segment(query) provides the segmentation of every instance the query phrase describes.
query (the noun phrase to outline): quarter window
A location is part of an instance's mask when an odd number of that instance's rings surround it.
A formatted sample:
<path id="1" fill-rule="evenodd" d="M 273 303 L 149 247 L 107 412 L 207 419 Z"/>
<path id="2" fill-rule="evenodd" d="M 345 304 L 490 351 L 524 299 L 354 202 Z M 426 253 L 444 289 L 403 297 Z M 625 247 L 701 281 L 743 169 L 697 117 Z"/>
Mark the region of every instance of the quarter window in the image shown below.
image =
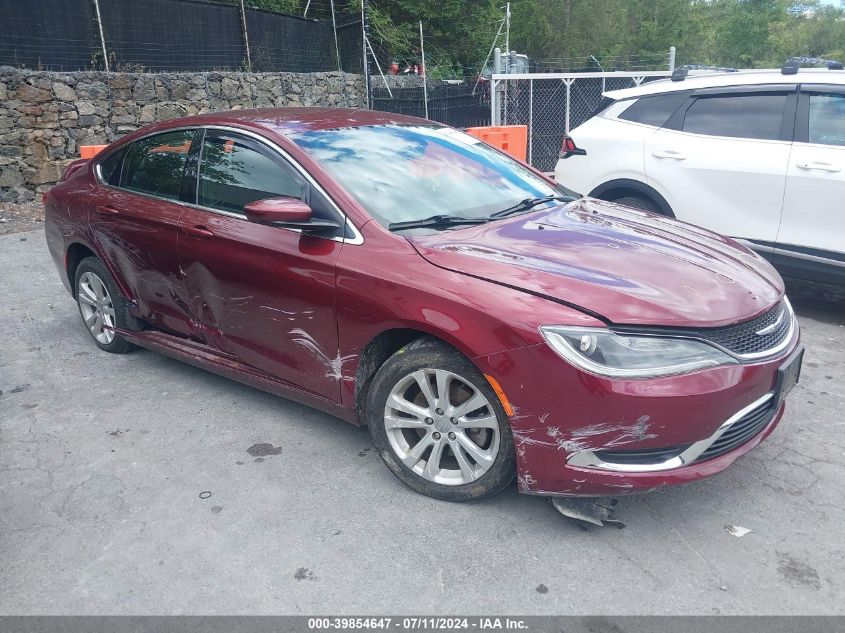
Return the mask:
<path id="1" fill-rule="evenodd" d="M 685 114 L 683 126 L 683 131 L 688 132 L 716 136 L 771 140 L 779 140 L 788 94 L 738 94 L 712 97 L 699 97 L 694 101 Z"/>
<path id="2" fill-rule="evenodd" d="M 845 94 L 809 94 L 809 142 L 814 143 L 830 145 L 845 146 Z"/>
<path id="3" fill-rule="evenodd" d="M 124 157 L 127 151 L 128 146 L 120 149 L 112 153 L 100 162 L 100 174 L 103 181 L 110 185 L 119 186 L 122 166 Z"/>
<path id="4" fill-rule="evenodd" d="M 178 200 L 183 173 L 194 134 L 193 129 L 159 134 L 136 141 L 127 153 L 122 172 L 121 184 L 124 188 L 161 197 Z"/>
<path id="5" fill-rule="evenodd" d="M 617 118 L 657 127 L 662 127 L 674 113 L 688 98 L 688 92 L 674 92 L 666 94 L 641 98 L 623 111 Z"/>
<path id="6" fill-rule="evenodd" d="M 210 130 L 205 135 L 200 163 L 198 194 L 198 203 L 203 206 L 241 214 L 245 205 L 257 200 L 282 196 L 288 196 L 303 199 L 306 188 L 301 178 L 278 158 L 260 144 L 236 135 Z"/>

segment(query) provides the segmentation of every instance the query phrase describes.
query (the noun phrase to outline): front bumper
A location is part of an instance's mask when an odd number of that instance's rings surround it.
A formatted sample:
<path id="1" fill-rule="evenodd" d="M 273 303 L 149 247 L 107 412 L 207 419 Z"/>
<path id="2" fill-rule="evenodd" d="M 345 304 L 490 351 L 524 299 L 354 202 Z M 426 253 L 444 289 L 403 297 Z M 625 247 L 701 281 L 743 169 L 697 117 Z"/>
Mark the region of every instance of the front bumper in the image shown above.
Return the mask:
<path id="1" fill-rule="evenodd" d="M 778 396 L 778 368 L 800 347 L 797 331 L 782 356 L 754 363 L 718 367 L 689 374 L 645 380 L 618 380 L 587 374 L 568 364 L 544 344 L 480 358 L 485 372 L 497 378 L 515 411 L 511 422 L 517 459 L 519 491 L 527 494 L 550 495 L 599 496 L 629 494 L 692 481 L 718 473 L 759 444 L 778 424 L 786 407 Z"/>

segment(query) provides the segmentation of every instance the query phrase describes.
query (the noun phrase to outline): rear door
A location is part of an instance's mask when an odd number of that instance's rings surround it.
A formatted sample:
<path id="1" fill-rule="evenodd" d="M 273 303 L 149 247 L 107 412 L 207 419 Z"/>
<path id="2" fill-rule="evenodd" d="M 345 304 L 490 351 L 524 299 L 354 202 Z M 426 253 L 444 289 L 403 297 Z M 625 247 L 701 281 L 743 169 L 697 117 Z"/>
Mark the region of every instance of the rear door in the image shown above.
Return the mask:
<path id="1" fill-rule="evenodd" d="M 794 121 L 796 86 L 752 86 L 739 88 L 698 90 L 694 92 L 687 103 L 673 114 L 665 126 L 646 139 L 644 146 L 644 164 L 648 183 L 666 198 L 678 218 L 730 236 L 756 241 L 773 242 L 776 238 L 780 221 Z"/>
<path id="2" fill-rule="evenodd" d="M 814 262 L 841 268 L 845 275 L 845 86 L 808 86 L 801 87 L 794 145 L 788 167 L 782 223 L 777 237 L 778 254 L 804 260 L 810 268 Z"/>
<path id="3" fill-rule="evenodd" d="M 92 198 L 88 216 L 93 238 L 99 251 L 126 294 L 137 303 L 141 316 L 155 327 L 181 334 L 189 332 L 187 311 L 177 258 L 178 221 L 185 208 L 181 202 L 183 177 L 188 155 L 196 131 L 190 129 L 166 132 L 142 138 L 97 162 L 99 185 Z"/>
<path id="4" fill-rule="evenodd" d="M 297 231 L 248 222 L 243 212 L 244 205 L 256 200 L 280 196 L 303 198 L 313 209 L 315 217 L 344 221 L 335 215 L 327 200 L 279 151 L 252 134 L 209 128 L 205 133 L 198 169 L 195 206 L 188 206 L 180 220 L 179 259 L 190 304 L 194 336 L 256 368 L 292 384 L 335 401 L 340 399 L 340 365 L 335 307 L 335 264 L 343 244 L 342 236 L 309 236 Z"/>

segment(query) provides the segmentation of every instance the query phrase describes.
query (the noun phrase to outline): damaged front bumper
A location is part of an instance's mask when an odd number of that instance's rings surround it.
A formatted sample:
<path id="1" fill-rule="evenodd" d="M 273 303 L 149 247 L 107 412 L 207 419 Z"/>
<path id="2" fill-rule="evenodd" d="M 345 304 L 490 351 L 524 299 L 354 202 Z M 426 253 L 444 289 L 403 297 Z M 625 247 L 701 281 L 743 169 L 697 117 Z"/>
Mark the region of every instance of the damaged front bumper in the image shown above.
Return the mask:
<path id="1" fill-rule="evenodd" d="M 538 495 L 613 496 L 643 492 L 669 485 L 686 483 L 718 473 L 759 444 L 776 426 L 784 413 L 783 367 L 795 363 L 800 367 L 802 350 L 796 334 L 789 346 L 788 355 L 755 363 L 718 367 L 682 375 L 644 380 L 616 380 L 589 374 L 566 364 L 545 345 L 532 346 L 478 359 L 501 384 L 515 411 L 510 420 L 516 449 L 519 492 Z"/>

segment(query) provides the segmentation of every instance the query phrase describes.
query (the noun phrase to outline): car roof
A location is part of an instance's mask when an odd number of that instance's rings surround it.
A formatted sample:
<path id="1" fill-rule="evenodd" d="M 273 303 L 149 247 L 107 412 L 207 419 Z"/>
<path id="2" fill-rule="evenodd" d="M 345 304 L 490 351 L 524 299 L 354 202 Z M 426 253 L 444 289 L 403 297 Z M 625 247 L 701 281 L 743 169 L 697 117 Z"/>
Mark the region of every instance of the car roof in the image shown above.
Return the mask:
<path id="1" fill-rule="evenodd" d="M 810 84 L 845 85 L 845 71 L 821 69 L 802 69 L 797 74 L 785 75 L 778 69 L 767 69 L 763 70 L 743 70 L 735 72 L 725 72 L 691 71 L 683 81 L 673 81 L 667 79 L 643 83 L 639 87 L 604 92 L 603 95 L 616 100 L 634 98 L 656 94 L 705 88 L 777 84 L 782 85 Z"/>
<path id="2" fill-rule="evenodd" d="M 316 130 L 394 124 L 433 124 L 427 120 L 399 114 L 361 109 L 343 108 L 293 107 L 265 108 L 237 110 L 210 113 L 186 117 L 176 120 L 179 125 L 215 125 L 238 124 L 254 127 L 262 127 L 284 135 Z"/>

